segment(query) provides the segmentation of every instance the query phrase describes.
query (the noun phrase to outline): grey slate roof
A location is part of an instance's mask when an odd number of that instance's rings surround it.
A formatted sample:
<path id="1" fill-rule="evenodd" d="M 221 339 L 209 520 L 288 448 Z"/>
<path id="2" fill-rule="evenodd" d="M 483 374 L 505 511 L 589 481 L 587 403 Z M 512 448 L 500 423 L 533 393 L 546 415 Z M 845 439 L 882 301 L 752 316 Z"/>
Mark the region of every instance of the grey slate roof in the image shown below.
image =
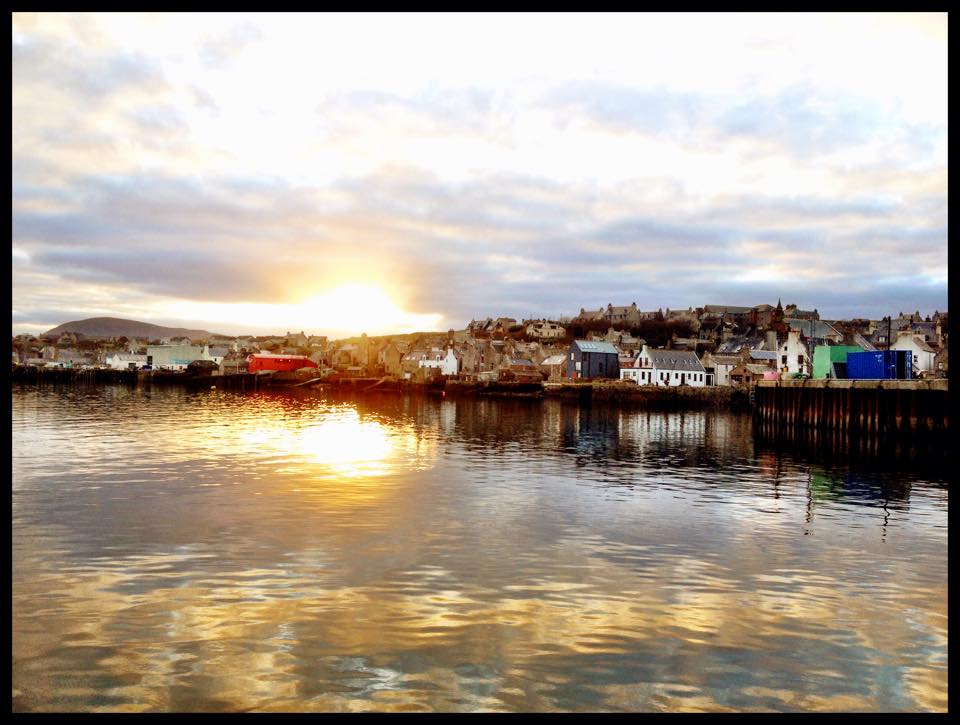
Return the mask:
<path id="1" fill-rule="evenodd" d="M 749 312 L 753 309 L 750 307 L 723 305 L 704 305 L 704 311 L 711 313 L 718 313 L 722 314 L 726 313 L 737 314 L 744 314 Z"/>
<path id="2" fill-rule="evenodd" d="M 737 355 L 725 355 L 715 354 L 710 357 L 716 365 L 727 365 L 736 366 L 742 362 L 741 358 Z"/>
<path id="3" fill-rule="evenodd" d="M 722 354 L 738 353 L 742 347 L 746 347 L 752 350 L 759 350 L 763 348 L 765 341 L 764 337 L 735 336 L 724 342 L 718 347 L 716 352 Z"/>
<path id="4" fill-rule="evenodd" d="M 575 340 L 573 344 L 577 346 L 581 352 L 602 353 L 610 353 L 619 355 L 619 351 L 610 343 L 597 341 Z"/>
<path id="5" fill-rule="evenodd" d="M 834 327 L 823 321 L 816 321 L 792 319 L 786 319 L 785 322 L 791 329 L 799 330 L 803 335 L 819 339 L 823 339 L 830 335 L 835 336 L 840 334 Z"/>
<path id="6" fill-rule="evenodd" d="M 701 372 L 706 371 L 694 351 L 666 350 L 648 350 L 647 352 L 655 368 L 666 370 Z"/>
<path id="7" fill-rule="evenodd" d="M 750 357 L 755 360 L 776 360 L 777 355 L 776 351 L 762 350 L 750 350 Z"/>

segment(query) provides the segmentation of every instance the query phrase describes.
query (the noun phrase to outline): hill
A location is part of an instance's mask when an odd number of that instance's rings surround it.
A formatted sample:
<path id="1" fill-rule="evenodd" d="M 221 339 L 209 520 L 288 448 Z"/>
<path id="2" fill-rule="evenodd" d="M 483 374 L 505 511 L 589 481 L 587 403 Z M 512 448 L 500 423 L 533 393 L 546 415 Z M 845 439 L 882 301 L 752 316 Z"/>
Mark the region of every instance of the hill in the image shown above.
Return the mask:
<path id="1" fill-rule="evenodd" d="M 156 339 L 166 337 L 188 337 L 193 339 L 210 337 L 213 333 L 203 330 L 161 326 L 155 324 L 119 318 L 105 317 L 98 317 L 64 323 L 44 333 L 45 336 L 56 336 L 67 332 L 71 332 L 88 337 L 119 337 Z"/>

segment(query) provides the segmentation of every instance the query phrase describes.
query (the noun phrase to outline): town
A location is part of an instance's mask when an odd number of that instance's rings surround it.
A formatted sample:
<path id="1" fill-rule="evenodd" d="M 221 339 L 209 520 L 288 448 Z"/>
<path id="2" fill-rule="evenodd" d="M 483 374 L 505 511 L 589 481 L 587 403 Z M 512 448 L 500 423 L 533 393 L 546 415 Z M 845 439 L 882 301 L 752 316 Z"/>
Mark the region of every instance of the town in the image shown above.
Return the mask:
<path id="1" fill-rule="evenodd" d="M 331 341 L 327 337 L 288 332 L 283 336 L 247 336 L 171 337 L 155 339 L 87 336 L 72 331 L 36 336 L 20 334 L 13 338 L 13 365 L 46 368 L 164 371 L 218 376 L 266 373 L 304 368 L 324 379 L 375 378 L 427 385 L 444 381 L 538 383 L 616 380 L 657 387 L 753 386 L 757 381 L 788 379 L 929 379 L 947 378 L 948 324 L 946 311 L 923 317 L 918 312 L 879 319 L 823 320 L 818 312 L 778 303 L 750 307 L 710 304 L 684 310 L 641 311 L 635 303 L 585 310 L 570 318 L 520 320 L 506 317 L 474 319 L 463 330 L 374 337 L 362 336 Z"/>

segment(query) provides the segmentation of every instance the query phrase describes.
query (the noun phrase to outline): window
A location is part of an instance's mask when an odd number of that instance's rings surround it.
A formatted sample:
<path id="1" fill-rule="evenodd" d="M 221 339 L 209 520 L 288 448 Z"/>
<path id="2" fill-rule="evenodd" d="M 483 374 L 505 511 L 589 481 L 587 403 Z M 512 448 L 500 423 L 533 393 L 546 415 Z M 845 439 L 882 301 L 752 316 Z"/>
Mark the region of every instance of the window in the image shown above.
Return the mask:
<path id="1" fill-rule="evenodd" d="M 803 365 L 804 359 L 803 355 L 799 355 L 798 358 L 798 363 L 799 365 Z"/>
<path id="2" fill-rule="evenodd" d="M 781 356 L 782 365 L 787 365 L 787 357 L 788 356 L 785 355 Z"/>
<path id="3" fill-rule="evenodd" d="M 570 359 L 571 361 L 574 360 L 574 353 L 571 352 L 570 355 Z"/>

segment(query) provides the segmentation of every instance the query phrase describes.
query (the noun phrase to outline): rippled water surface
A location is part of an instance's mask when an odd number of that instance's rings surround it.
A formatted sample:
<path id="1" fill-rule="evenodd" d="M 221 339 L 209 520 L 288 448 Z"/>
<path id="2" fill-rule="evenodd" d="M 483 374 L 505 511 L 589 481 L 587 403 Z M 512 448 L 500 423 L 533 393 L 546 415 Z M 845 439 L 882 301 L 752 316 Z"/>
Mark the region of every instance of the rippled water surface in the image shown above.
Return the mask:
<path id="1" fill-rule="evenodd" d="M 541 402 L 380 397 L 354 401 L 326 399 L 316 393 L 240 393 L 111 387 L 14 387 L 12 415 L 13 707 L 17 710 L 113 711 L 278 710 L 597 710 L 946 710 L 947 702 L 947 474 L 811 461 L 754 444 L 749 417 L 724 413 L 646 413 Z"/>

